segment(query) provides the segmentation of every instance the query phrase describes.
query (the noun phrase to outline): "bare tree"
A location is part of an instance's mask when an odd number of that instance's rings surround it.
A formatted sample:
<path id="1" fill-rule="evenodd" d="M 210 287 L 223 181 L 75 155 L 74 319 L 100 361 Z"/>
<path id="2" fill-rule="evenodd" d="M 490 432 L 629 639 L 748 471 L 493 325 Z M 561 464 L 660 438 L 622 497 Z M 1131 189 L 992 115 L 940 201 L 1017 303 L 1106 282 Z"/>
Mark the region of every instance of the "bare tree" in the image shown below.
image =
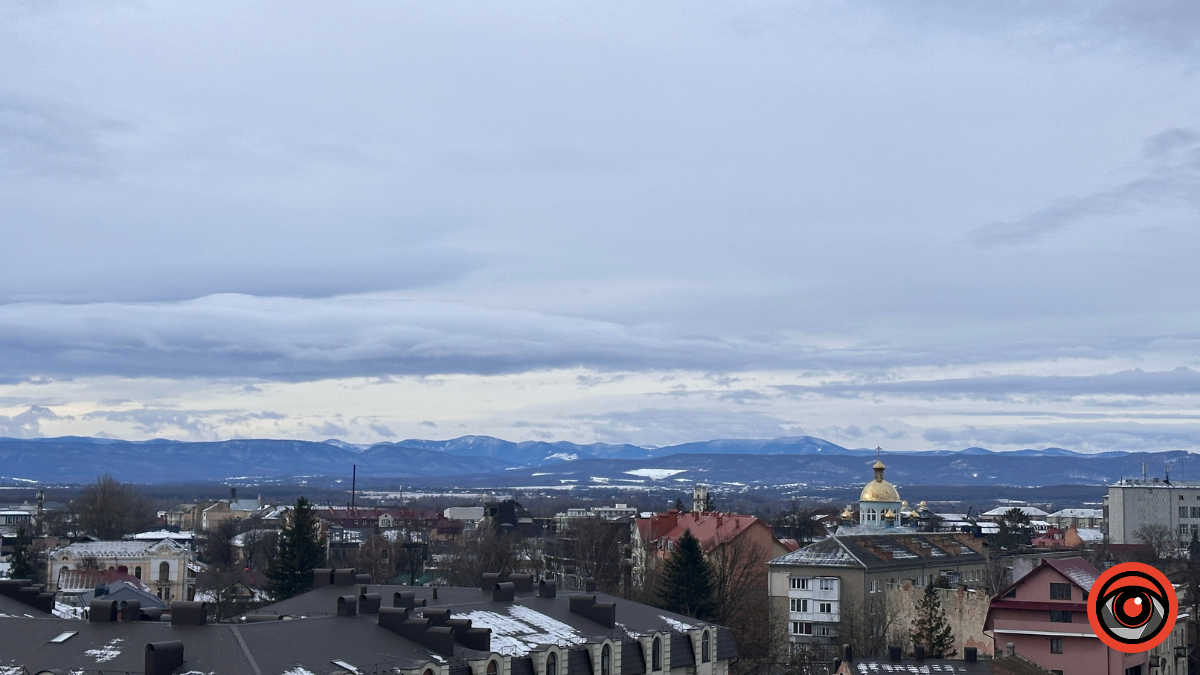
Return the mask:
<path id="1" fill-rule="evenodd" d="M 82 494 L 72 505 L 78 510 L 78 528 L 103 540 L 119 540 L 123 535 L 145 530 L 153 523 L 154 517 L 149 500 L 142 495 L 131 485 L 121 483 L 110 475 L 104 474 L 93 483 L 85 487 Z"/>
<path id="2" fill-rule="evenodd" d="M 1150 548 L 1156 561 L 1175 557 L 1178 546 L 1174 534 L 1169 527 L 1160 523 L 1151 523 L 1140 526 L 1133 534 L 1135 539 Z"/>
<path id="3" fill-rule="evenodd" d="M 841 643 L 849 644 L 856 655 L 879 657 L 885 654 L 890 635 L 898 624 L 896 614 L 887 601 L 884 593 L 868 595 L 861 608 L 846 602 L 840 603 L 840 632 L 838 637 Z"/>
<path id="4" fill-rule="evenodd" d="M 361 574 L 370 574 L 372 583 L 379 584 L 386 583 L 395 576 L 397 556 L 395 554 L 398 547 L 392 542 L 383 536 L 375 535 L 370 538 L 348 556 L 350 564 Z"/>
<path id="5" fill-rule="evenodd" d="M 231 518 L 220 520 L 215 527 L 204 533 L 204 541 L 202 551 L 204 562 L 212 568 L 222 570 L 228 570 L 236 567 L 236 555 L 234 543 L 234 539 L 238 534 L 238 523 Z"/>
<path id="6" fill-rule="evenodd" d="M 628 528 L 626 524 L 610 522 L 597 517 L 575 519 L 566 532 L 560 534 L 558 543 L 565 550 L 560 553 L 574 562 L 578 577 L 594 579 L 602 592 L 615 593 L 622 587 L 626 545 L 628 540 Z"/>
<path id="7" fill-rule="evenodd" d="M 457 543 L 445 571 L 446 580 L 451 586 L 478 587 L 482 573 L 506 574 L 518 570 L 517 538 L 511 535 L 501 535 L 488 528 L 479 528 L 477 538 L 462 537 Z"/>
<path id="8" fill-rule="evenodd" d="M 768 578 L 766 564 L 770 555 L 762 546 L 744 534 L 739 537 L 724 540 L 715 547 L 708 557 L 713 569 L 717 622 L 730 627 L 742 658 L 760 661 L 768 658 L 770 647 L 770 632 L 768 622 Z"/>

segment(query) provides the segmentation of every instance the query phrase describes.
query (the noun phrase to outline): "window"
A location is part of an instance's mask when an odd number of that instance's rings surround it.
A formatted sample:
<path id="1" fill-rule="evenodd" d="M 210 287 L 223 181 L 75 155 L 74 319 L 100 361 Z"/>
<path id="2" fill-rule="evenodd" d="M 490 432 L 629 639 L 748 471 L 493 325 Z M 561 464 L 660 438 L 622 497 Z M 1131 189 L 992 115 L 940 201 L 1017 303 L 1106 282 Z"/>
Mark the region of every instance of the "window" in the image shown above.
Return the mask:
<path id="1" fill-rule="evenodd" d="M 877 593 L 878 591 L 877 581 L 873 580 L 869 582 L 869 593 Z"/>
<path id="2" fill-rule="evenodd" d="M 431 669 L 426 669 L 423 674 L 424 675 L 435 675 L 435 672 Z"/>
<path id="3" fill-rule="evenodd" d="M 486 670 L 486 675 L 498 675 L 498 665 L 497 661 L 493 660 L 489 661 Z"/>
<path id="4" fill-rule="evenodd" d="M 1138 665 L 1125 669 L 1125 675 L 1142 675 L 1142 669 L 1141 665 Z"/>
<path id="5" fill-rule="evenodd" d="M 134 575 L 138 580 L 142 579 L 142 569 L 140 566 L 136 566 L 134 570 Z"/>
<path id="6" fill-rule="evenodd" d="M 791 633 L 795 635 L 811 635 L 813 632 L 813 625 L 810 623 L 793 621 L 791 624 Z"/>
<path id="7" fill-rule="evenodd" d="M 1200 507 L 1196 506 L 1191 506 L 1191 518 L 1200 519 Z"/>
<path id="8" fill-rule="evenodd" d="M 820 602 L 818 611 L 821 613 L 832 613 L 832 603 L 828 602 Z"/>
<path id="9" fill-rule="evenodd" d="M 790 603 L 792 612 L 808 612 L 808 599 L 791 598 Z"/>
<path id="10" fill-rule="evenodd" d="M 652 671 L 658 671 L 662 670 L 662 644 L 660 638 L 656 637 L 653 641 L 652 646 Z"/>
<path id="11" fill-rule="evenodd" d="M 832 637 L 834 634 L 832 625 L 824 624 L 821 624 L 814 626 L 814 635 L 826 637 Z"/>
<path id="12" fill-rule="evenodd" d="M 791 585 L 791 589 L 796 590 L 811 590 L 811 579 L 807 578 L 790 578 Z"/>
<path id="13" fill-rule="evenodd" d="M 611 649 L 609 645 L 605 644 L 602 648 L 601 653 L 601 675 L 612 675 L 611 660 L 612 660 Z"/>
<path id="14" fill-rule="evenodd" d="M 1061 638 L 1050 638 L 1050 653 L 1055 654 L 1063 654 L 1063 646 Z"/>
<path id="15" fill-rule="evenodd" d="M 1053 600 L 1071 600 L 1071 585 L 1067 583 L 1050 583 L 1050 598 Z"/>
<path id="16" fill-rule="evenodd" d="M 1051 610 L 1050 615 L 1050 622 L 1068 623 L 1072 623 L 1072 612 L 1061 610 Z"/>
<path id="17" fill-rule="evenodd" d="M 1060 669 L 1051 669 L 1050 672 L 1053 675 L 1064 675 L 1064 671 Z"/>
<path id="18" fill-rule="evenodd" d="M 1189 538 L 1189 528 L 1187 524 L 1182 524 L 1178 526 L 1178 534 L 1181 539 Z"/>
<path id="19" fill-rule="evenodd" d="M 701 663 L 708 663 L 711 659 L 710 634 L 707 630 L 702 633 L 701 650 Z M 604 675 L 608 675 L 606 672 Z"/>
<path id="20" fill-rule="evenodd" d="M 834 590 L 834 579 L 819 579 L 819 586 L 820 590 Z"/>
<path id="21" fill-rule="evenodd" d="M 165 562 L 161 562 L 159 566 L 159 581 L 170 581 L 170 568 L 169 563 Z"/>
<path id="22" fill-rule="evenodd" d="M 558 675 L 557 661 L 557 657 L 554 652 L 550 652 L 547 657 L 546 666 L 546 675 Z M 657 637 L 655 640 L 655 647 L 660 656 L 661 647 L 659 645 Z M 654 670 L 660 669 L 657 665 Z"/>
<path id="23" fill-rule="evenodd" d="M 1189 518 L 1189 507 L 1185 506 L 1178 507 L 1179 513 L 1179 518 Z"/>

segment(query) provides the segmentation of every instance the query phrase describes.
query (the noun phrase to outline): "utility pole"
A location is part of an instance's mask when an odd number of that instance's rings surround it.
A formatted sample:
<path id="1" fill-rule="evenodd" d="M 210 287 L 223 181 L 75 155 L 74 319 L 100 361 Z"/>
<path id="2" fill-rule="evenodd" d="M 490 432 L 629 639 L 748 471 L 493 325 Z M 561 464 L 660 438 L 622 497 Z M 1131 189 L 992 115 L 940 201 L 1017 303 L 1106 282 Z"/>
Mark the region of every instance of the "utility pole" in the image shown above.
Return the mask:
<path id="1" fill-rule="evenodd" d="M 352 484 L 351 505 L 352 510 L 355 506 L 356 480 L 356 465 L 352 465 Z"/>

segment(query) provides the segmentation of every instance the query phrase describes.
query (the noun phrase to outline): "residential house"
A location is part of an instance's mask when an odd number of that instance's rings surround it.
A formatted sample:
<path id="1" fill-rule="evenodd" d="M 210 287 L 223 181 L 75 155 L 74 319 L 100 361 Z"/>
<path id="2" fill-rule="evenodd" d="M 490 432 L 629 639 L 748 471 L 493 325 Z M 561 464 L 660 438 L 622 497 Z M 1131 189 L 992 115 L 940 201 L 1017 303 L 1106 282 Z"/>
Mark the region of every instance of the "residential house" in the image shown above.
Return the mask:
<path id="1" fill-rule="evenodd" d="M 1104 521 L 1104 509 L 1070 508 L 1072 509 L 1063 509 L 1047 515 L 1043 519 L 1053 526 L 1063 530 L 1071 528 L 1102 529 Z"/>
<path id="2" fill-rule="evenodd" d="M 1025 505 L 1010 505 L 1000 506 L 980 514 L 979 519 L 997 522 L 1003 519 L 1005 513 L 1013 508 L 1017 508 L 1030 518 L 1031 521 L 1041 521 L 1048 527 L 1050 523 L 1046 522 L 1046 517 L 1050 515 L 1045 511 L 1039 508 Z"/>
<path id="3" fill-rule="evenodd" d="M 1016 652 L 1058 675 L 1149 675 L 1148 653 L 1142 652 L 1127 654 L 1110 648 L 1096 636 L 1088 622 L 1087 598 L 1100 572 L 1081 558 L 1046 559 L 1033 570 L 999 593 L 991 602 L 985 625 L 997 645 L 1011 645 Z M 1171 675 L 1179 675 L 1182 661 L 1169 663 Z M 1167 675 L 1167 671 L 1157 670 L 1158 675 Z"/>
<path id="4" fill-rule="evenodd" d="M 139 541 L 135 540 L 79 542 L 47 552 L 47 570 L 48 590 L 57 590 L 60 577 L 70 575 L 71 571 L 95 566 L 102 570 L 115 570 L 123 566 L 137 579 L 153 590 L 155 595 L 166 602 L 194 598 L 195 587 L 194 568 L 190 566 L 191 555 L 187 548 L 171 540 Z"/>
<path id="5" fill-rule="evenodd" d="M 238 521 L 260 514 L 264 509 L 261 496 L 256 499 L 238 499 L 236 495 L 236 488 L 231 488 L 231 497 L 227 500 L 223 499 L 213 503 L 202 510 L 200 514 L 200 529 L 207 531 L 213 531 L 222 522 L 230 519 Z"/>

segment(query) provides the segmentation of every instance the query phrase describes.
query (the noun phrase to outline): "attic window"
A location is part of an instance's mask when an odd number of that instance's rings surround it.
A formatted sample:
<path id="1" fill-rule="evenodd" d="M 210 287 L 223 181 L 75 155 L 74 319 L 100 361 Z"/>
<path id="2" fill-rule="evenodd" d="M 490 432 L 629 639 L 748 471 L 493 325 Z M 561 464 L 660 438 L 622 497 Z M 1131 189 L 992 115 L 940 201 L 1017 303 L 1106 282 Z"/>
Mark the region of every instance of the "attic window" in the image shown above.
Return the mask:
<path id="1" fill-rule="evenodd" d="M 67 631 L 57 635 L 48 642 L 50 643 L 59 644 L 65 642 L 78 633 L 75 631 Z"/>
<path id="2" fill-rule="evenodd" d="M 340 660 L 331 660 L 331 663 L 345 670 L 349 671 L 353 673 L 359 673 L 360 671 L 354 666 L 344 661 Z"/>

